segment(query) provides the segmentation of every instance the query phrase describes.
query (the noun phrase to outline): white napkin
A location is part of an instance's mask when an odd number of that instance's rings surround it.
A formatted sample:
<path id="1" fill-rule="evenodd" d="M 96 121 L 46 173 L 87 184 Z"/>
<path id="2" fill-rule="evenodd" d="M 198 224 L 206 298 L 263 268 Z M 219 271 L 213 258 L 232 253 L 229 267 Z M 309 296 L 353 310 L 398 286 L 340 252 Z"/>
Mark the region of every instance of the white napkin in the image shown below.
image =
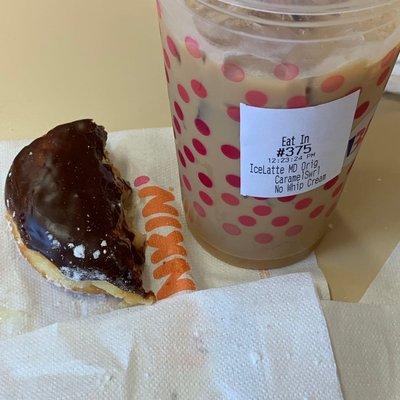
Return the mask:
<path id="1" fill-rule="evenodd" d="M 252 281 L 272 276 L 296 272 L 311 272 L 321 297 L 325 299 L 330 299 L 327 284 L 318 266 L 314 255 L 294 266 L 280 270 L 262 271 L 252 271 L 233 267 L 212 257 L 194 240 L 185 223 L 180 197 L 179 180 L 172 131 L 168 128 L 122 132 L 109 135 L 108 147 L 112 158 L 121 171 L 124 177 L 133 184 L 138 176 L 146 176 L 150 178 L 150 183 L 166 190 L 172 189 L 175 199 L 172 203 L 179 212 L 185 246 L 188 253 L 187 259 L 192 270 L 184 275 L 189 280 L 193 278 L 199 289 L 223 286 Z M 106 296 L 88 296 L 72 293 L 56 287 L 46 281 L 34 271 L 20 255 L 8 229 L 5 219 L 0 217 L 0 238 L 2 245 L 0 253 L 0 339 L 34 330 L 54 323 L 111 311 L 119 308 L 119 302 Z M 13 159 L 20 149 L 30 141 L 16 141 L 0 142 L 0 216 L 5 213 L 4 198 L 4 182 Z M 152 274 L 157 266 L 147 263 L 145 277 L 146 284 L 156 292 L 166 281 L 166 276 L 156 280 Z M 143 231 L 145 220 L 142 215 L 143 201 L 137 200 L 136 222 Z"/>
<path id="2" fill-rule="evenodd" d="M 376 304 L 400 304 L 400 242 L 374 280 L 360 301 L 361 303 Z"/>
<path id="3" fill-rule="evenodd" d="M 354 304 L 326 301 L 322 302 L 325 317 L 327 321 L 333 348 L 338 368 L 344 396 L 348 400 L 396 400 L 400 398 L 400 310 L 398 306 Z"/>
<path id="4" fill-rule="evenodd" d="M 86 319 L 57 324 L 7 340 L 0 341 L 0 399 L 20 399 L 25 398 L 45 400 L 62 399 L 191 399 L 271 399 L 275 400 L 310 399 L 342 399 L 341 391 L 326 324 L 309 274 L 294 274 L 227 288 L 201 291 L 167 299 L 149 307 L 130 308 Z"/>

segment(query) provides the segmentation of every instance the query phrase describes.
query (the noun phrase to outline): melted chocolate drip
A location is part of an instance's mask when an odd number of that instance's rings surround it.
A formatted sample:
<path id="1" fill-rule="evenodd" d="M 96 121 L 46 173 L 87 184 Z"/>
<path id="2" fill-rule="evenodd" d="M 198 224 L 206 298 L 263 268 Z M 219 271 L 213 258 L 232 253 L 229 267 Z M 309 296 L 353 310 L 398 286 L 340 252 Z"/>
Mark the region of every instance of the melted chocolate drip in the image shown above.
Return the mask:
<path id="1" fill-rule="evenodd" d="M 81 120 L 56 127 L 21 150 L 12 164 L 6 183 L 5 194 L 7 209 L 17 226 L 23 242 L 29 248 L 39 252 L 54 263 L 64 275 L 73 280 L 106 280 L 122 289 L 144 294 L 141 278 L 143 255 L 133 247 L 134 234 L 127 227 L 122 203 L 131 193 L 130 185 L 115 174 L 105 155 L 107 132 L 90 120 Z"/>

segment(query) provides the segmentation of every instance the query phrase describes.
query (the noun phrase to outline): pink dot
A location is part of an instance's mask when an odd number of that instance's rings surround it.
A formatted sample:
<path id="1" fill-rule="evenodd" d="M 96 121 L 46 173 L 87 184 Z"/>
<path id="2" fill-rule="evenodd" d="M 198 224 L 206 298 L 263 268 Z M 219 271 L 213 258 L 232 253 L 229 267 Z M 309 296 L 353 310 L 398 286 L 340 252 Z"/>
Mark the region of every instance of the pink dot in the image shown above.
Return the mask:
<path id="1" fill-rule="evenodd" d="M 242 68 L 235 64 L 231 63 L 226 63 L 222 65 L 222 72 L 227 79 L 233 82 L 240 82 L 244 80 L 245 76 L 245 74 Z"/>
<path id="2" fill-rule="evenodd" d="M 202 83 L 197 80 L 193 79 L 191 82 L 191 85 L 192 89 L 197 96 L 201 98 L 206 98 L 208 94 L 208 93 L 206 89 Z"/>
<path id="3" fill-rule="evenodd" d="M 206 205 L 211 206 L 214 204 L 213 200 L 208 194 L 203 191 L 201 191 L 200 190 L 199 195 L 201 199 Z"/>
<path id="4" fill-rule="evenodd" d="M 183 155 L 179 149 L 178 152 L 178 156 L 180 161 L 182 165 L 182 166 L 186 168 L 186 162 Z"/>
<path id="5" fill-rule="evenodd" d="M 185 44 L 188 51 L 193 57 L 197 59 L 202 57 L 202 53 L 199 47 L 197 40 L 189 36 L 188 35 L 185 39 Z"/>
<path id="6" fill-rule="evenodd" d="M 389 52 L 382 60 L 381 63 L 381 67 L 384 68 L 391 66 L 392 63 L 397 56 L 398 50 L 395 48 Z"/>
<path id="7" fill-rule="evenodd" d="M 286 236 L 290 237 L 298 235 L 303 229 L 304 228 L 300 225 L 295 225 L 290 228 L 285 232 Z"/>
<path id="8" fill-rule="evenodd" d="M 199 174 L 198 172 L 198 177 L 201 183 L 205 186 L 209 188 L 211 188 L 213 185 L 213 183 L 209 176 L 201 172 Z"/>
<path id="9" fill-rule="evenodd" d="M 272 225 L 276 227 L 279 227 L 287 225 L 289 221 L 289 218 L 285 216 L 279 216 L 281 217 L 277 217 L 272 220 Z"/>
<path id="10" fill-rule="evenodd" d="M 245 215 L 238 217 L 239 222 L 243 225 L 249 227 L 256 225 L 256 219 L 253 217 Z"/>
<path id="11" fill-rule="evenodd" d="M 336 208 L 338 203 L 336 201 L 328 210 L 326 214 L 326 217 L 329 217 L 333 212 Z"/>
<path id="12" fill-rule="evenodd" d="M 296 65 L 288 63 L 284 63 L 277 65 L 274 70 L 274 74 L 277 78 L 281 80 L 288 81 L 295 79 L 299 74 L 299 69 Z"/>
<path id="13" fill-rule="evenodd" d="M 224 231 L 229 234 L 234 236 L 238 236 L 241 234 L 241 230 L 238 226 L 228 223 L 224 223 L 223 226 Z"/>
<path id="14" fill-rule="evenodd" d="M 380 86 L 387 78 L 391 70 L 391 67 L 388 67 L 380 76 L 377 82 L 377 86 Z"/>
<path id="15" fill-rule="evenodd" d="M 231 194 L 227 193 L 223 193 L 221 196 L 222 200 L 227 204 L 232 206 L 236 206 L 239 205 L 240 201 L 237 197 Z"/>
<path id="16" fill-rule="evenodd" d="M 168 68 L 169 70 L 171 67 L 171 65 L 169 57 L 165 49 L 163 49 L 164 57 L 165 64 Z"/>
<path id="17" fill-rule="evenodd" d="M 266 206 L 260 205 L 262 206 L 257 206 L 253 208 L 253 212 L 257 215 L 260 216 L 266 216 L 270 215 L 272 211 L 271 207 L 267 206 Z"/>
<path id="18" fill-rule="evenodd" d="M 176 113 L 179 118 L 179 119 L 183 121 L 184 120 L 184 116 L 183 112 L 181 108 L 177 102 L 174 102 L 174 106 Z"/>
<path id="19" fill-rule="evenodd" d="M 270 243 L 273 239 L 273 237 L 271 234 L 265 233 L 260 233 L 255 236 L 255 241 L 260 244 L 266 244 Z"/>
<path id="20" fill-rule="evenodd" d="M 355 119 L 358 119 L 363 116 L 368 109 L 370 104 L 368 101 L 366 102 L 365 102 L 358 107 L 355 114 Z"/>
<path id="21" fill-rule="evenodd" d="M 239 159 L 240 157 L 240 151 L 237 147 L 230 145 L 222 145 L 221 148 L 222 153 L 228 158 L 233 159 Z"/>
<path id="22" fill-rule="evenodd" d="M 188 160 L 192 163 L 196 162 L 195 161 L 195 158 L 191 150 L 185 145 L 183 148 L 185 154 Z"/>
<path id="23" fill-rule="evenodd" d="M 247 103 L 253 106 L 258 107 L 263 107 L 267 104 L 268 100 L 268 99 L 267 95 L 260 91 L 254 90 L 253 90 L 246 93 L 246 99 Z"/>
<path id="24" fill-rule="evenodd" d="M 179 122 L 177 118 L 176 117 L 176 116 L 173 117 L 173 122 L 176 130 L 180 135 L 181 133 L 181 127 Z"/>
<path id="25" fill-rule="evenodd" d="M 309 103 L 308 99 L 304 96 L 295 96 L 291 98 L 290 98 L 287 103 L 287 107 L 291 109 L 294 108 L 303 108 L 308 106 L 309 104 Z"/>
<path id="26" fill-rule="evenodd" d="M 312 199 L 310 198 L 305 198 L 296 203 L 295 208 L 299 210 L 305 209 L 305 208 L 309 207 L 312 202 Z"/>
<path id="27" fill-rule="evenodd" d="M 192 140 L 192 143 L 196 151 L 201 155 L 207 155 L 207 150 L 205 146 L 203 145 L 201 141 L 195 138 L 195 139 Z"/>
<path id="28" fill-rule="evenodd" d="M 168 47 L 172 55 L 180 60 L 180 56 L 174 41 L 173 40 L 170 36 L 167 36 L 167 41 Z"/>
<path id="29" fill-rule="evenodd" d="M 316 208 L 311 212 L 309 216 L 310 216 L 311 219 L 317 218 L 322 212 L 326 206 L 322 205 Z"/>
<path id="30" fill-rule="evenodd" d="M 150 180 L 151 179 L 147 176 L 138 176 L 134 181 L 134 187 L 138 187 L 148 183 Z"/>
<path id="31" fill-rule="evenodd" d="M 296 198 L 296 195 L 292 195 L 294 196 L 290 196 L 282 197 L 278 198 L 278 201 L 283 202 L 290 202 Z"/>
<path id="32" fill-rule="evenodd" d="M 240 188 L 241 182 L 240 177 L 236 175 L 235 175 L 230 174 L 226 176 L 226 179 L 227 183 L 236 188 Z"/>
<path id="33" fill-rule="evenodd" d="M 187 91 L 186 90 L 183 85 L 179 84 L 177 86 L 180 96 L 185 103 L 189 103 L 190 102 L 190 98 Z"/>
<path id="34" fill-rule="evenodd" d="M 237 122 L 240 122 L 240 108 L 236 106 L 229 106 L 227 109 L 227 113 L 229 117 L 233 120 Z"/>
<path id="35" fill-rule="evenodd" d="M 199 132 L 200 133 L 205 136 L 209 136 L 211 133 L 211 131 L 209 127 L 202 119 L 198 118 L 196 120 L 195 118 L 195 123 L 196 127 Z"/>
<path id="36" fill-rule="evenodd" d="M 321 87 L 322 91 L 328 93 L 333 92 L 339 89 L 344 84 L 345 78 L 341 75 L 335 75 L 328 78 L 322 83 Z"/>
<path id="37" fill-rule="evenodd" d="M 191 191 L 192 189 L 191 184 L 187 177 L 184 175 L 182 176 L 183 182 L 188 191 Z"/>
<path id="38" fill-rule="evenodd" d="M 344 185 L 342 182 L 335 190 L 332 194 L 332 196 L 333 198 L 338 196 L 341 192 L 344 186 Z"/>
<path id="39" fill-rule="evenodd" d="M 193 201 L 193 204 L 194 208 L 199 216 L 204 218 L 206 215 L 206 213 L 204 209 L 200 204 L 195 201 L 194 203 Z"/>
<path id="40" fill-rule="evenodd" d="M 324 185 L 324 189 L 327 190 L 331 189 L 337 182 L 339 180 L 339 176 L 337 176 L 333 178 Z"/>

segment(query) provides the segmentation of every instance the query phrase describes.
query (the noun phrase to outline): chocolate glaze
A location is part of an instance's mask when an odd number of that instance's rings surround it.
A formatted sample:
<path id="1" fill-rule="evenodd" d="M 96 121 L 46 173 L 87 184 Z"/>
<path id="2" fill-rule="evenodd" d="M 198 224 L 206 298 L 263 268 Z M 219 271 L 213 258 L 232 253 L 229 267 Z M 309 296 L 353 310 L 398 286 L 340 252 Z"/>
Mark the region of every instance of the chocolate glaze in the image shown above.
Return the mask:
<path id="1" fill-rule="evenodd" d="M 106 280 L 122 289 L 144 294 L 141 278 L 143 255 L 133 247 L 134 234 L 127 227 L 122 203 L 131 193 L 131 187 L 121 178 L 116 176 L 105 155 L 105 148 L 107 133 L 103 127 L 96 125 L 92 120 L 81 120 L 56 127 L 21 150 L 13 162 L 6 181 L 5 196 L 7 209 L 18 229 L 24 244 L 29 248 L 39 252 L 53 262 L 66 277 L 76 280 Z"/>

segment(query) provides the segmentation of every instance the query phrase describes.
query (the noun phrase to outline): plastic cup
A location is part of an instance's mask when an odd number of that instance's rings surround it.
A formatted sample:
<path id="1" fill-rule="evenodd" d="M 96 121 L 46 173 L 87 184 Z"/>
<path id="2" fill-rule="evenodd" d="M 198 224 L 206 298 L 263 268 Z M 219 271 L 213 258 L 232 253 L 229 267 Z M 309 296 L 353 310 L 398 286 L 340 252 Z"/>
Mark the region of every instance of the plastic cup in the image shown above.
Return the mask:
<path id="1" fill-rule="evenodd" d="M 327 229 L 331 216 L 337 205 L 351 169 L 394 65 L 400 49 L 400 1 L 365 0 L 351 1 L 335 0 L 322 2 L 289 0 L 285 1 L 259 0 L 159 0 L 157 3 L 175 140 L 180 173 L 182 197 L 187 220 L 192 233 L 209 251 L 232 264 L 252 268 L 270 268 L 288 265 L 305 257 L 317 246 Z M 284 197 L 255 198 L 240 195 L 240 104 L 273 109 L 304 108 L 328 103 L 360 90 L 345 159 L 340 173 L 311 191 Z"/>

